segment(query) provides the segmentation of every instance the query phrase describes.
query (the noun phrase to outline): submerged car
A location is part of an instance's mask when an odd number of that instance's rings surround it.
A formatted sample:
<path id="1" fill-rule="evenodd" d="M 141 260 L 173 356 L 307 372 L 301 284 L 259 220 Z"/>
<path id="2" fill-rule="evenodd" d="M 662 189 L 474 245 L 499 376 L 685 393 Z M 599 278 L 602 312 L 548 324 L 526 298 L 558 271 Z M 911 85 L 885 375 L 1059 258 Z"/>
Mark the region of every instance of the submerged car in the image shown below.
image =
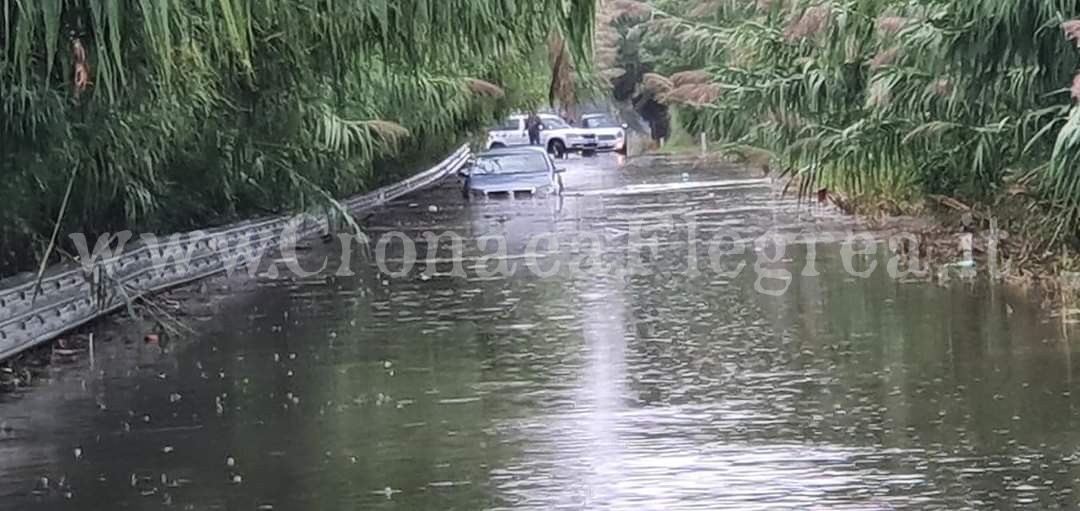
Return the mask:
<path id="1" fill-rule="evenodd" d="M 477 155 L 469 166 L 463 169 L 461 173 L 465 179 L 463 191 L 466 197 L 477 195 L 488 197 L 495 195 L 505 195 L 513 197 L 520 195 L 527 195 L 531 196 L 561 194 L 564 188 L 560 174 L 565 170 L 556 167 L 553 160 L 541 147 L 520 147 L 495 149 Z"/>
<path id="2" fill-rule="evenodd" d="M 598 150 L 603 151 L 625 151 L 625 133 L 627 126 L 624 124 L 620 125 L 613 120 L 606 114 L 589 114 L 582 116 L 582 129 L 596 136 Z"/>

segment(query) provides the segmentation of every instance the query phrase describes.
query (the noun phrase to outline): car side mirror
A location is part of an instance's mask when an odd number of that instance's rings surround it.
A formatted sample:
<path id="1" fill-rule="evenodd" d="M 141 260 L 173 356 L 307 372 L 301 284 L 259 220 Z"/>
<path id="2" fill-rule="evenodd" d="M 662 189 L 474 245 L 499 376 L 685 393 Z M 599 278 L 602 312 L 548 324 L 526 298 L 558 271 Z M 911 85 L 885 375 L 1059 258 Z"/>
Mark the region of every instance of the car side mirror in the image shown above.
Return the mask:
<path id="1" fill-rule="evenodd" d="M 621 124 L 622 129 L 628 129 L 628 127 L 629 127 L 627 123 L 622 123 L 624 124 Z"/>
<path id="2" fill-rule="evenodd" d="M 458 170 L 458 175 L 462 177 L 466 177 L 470 175 L 471 166 L 466 166 Z"/>
<path id="3" fill-rule="evenodd" d="M 561 167 L 555 169 L 555 173 L 559 174 L 564 173 L 566 172 L 566 168 L 561 168 Z"/>

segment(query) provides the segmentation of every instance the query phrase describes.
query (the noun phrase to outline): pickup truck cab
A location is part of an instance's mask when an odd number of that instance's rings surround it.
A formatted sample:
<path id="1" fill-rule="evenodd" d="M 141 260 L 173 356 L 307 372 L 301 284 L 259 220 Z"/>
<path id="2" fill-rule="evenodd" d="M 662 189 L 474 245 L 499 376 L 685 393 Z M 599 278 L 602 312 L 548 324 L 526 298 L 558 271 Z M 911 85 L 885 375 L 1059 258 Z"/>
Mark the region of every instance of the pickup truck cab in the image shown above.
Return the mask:
<path id="1" fill-rule="evenodd" d="M 587 156 L 595 154 L 598 149 L 596 135 L 585 130 L 581 130 L 573 127 L 557 116 L 548 114 L 540 114 L 541 125 L 540 140 L 542 147 L 546 148 L 548 153 L 560 158 L 569 153 L 577 153 Z M 513 115 L 489 131 L 485 149 L 492 149 L 525 146 L 529 146 L 529 138 L 525 123 L 527 115 Z"/>

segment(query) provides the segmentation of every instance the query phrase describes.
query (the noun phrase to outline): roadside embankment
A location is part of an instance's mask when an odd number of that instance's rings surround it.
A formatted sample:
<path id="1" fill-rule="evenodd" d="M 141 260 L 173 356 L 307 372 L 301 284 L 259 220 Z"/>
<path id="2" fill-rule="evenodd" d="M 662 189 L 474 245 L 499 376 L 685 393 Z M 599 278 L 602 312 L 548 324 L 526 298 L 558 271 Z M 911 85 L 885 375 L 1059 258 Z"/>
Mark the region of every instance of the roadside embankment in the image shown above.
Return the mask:
<path id="1" fill-rule="evenodd" d="M 1045 227 L 1050 221 L 1032 205 L 1033 198 L 1015 195 L 992 205 L 969 205 L 953 197 L 937 196 L 902 201 L 876 197 L 855 197 L 827 189 L 802 192 L 802 200 L 815 205 L 826 204 L 845 214 L 855 216 L 867 232 L 883 241 L 889 251 L 909 258 L 910 263 L 928 268 L 923 276 L 927 281 L 942 284 L 957 282 L 955 276 L 969 273 L 1010 285 L 1028 288 L 1044 296 L 1046 306 L 1057 306 L 1070 303 L 1080 297 L 1080 255 L 1059 239 L 1051 239 Z M 694 168 L 742 165 L 748 177 L 772 176 L 775 180 L 775 194 L 801 194 L 797 179 L 776 176 L 767 157 L 714 151 L 702 152 L 701 146 L 655 144 L 642 147 L 635 160 L 637 164 L 685 165 Z"/>

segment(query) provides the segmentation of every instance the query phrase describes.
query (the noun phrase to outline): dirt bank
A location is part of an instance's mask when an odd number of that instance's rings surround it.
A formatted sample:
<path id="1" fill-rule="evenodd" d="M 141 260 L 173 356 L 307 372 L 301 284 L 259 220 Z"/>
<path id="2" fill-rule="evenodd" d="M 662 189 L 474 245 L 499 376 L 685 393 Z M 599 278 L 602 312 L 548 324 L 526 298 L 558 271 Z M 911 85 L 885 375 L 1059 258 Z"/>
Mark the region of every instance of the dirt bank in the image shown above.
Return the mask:
<path id="1" fill-rule="evenodd" d="M 804 199 L 815 205 L 827 204 L 844 214 L 853 216 L 866 233 L 879 239 L 896 241 L 886 244 L 891 253 L 905 256 L 909 262 L 928 269 L 923 279 L 938 286 L 973 279 L 994 280 L 1006 285 L 1021 287 L 1041 297 L 1045 307 L 1060 307 L 1080 299 L 1080 278 L 1071 271 L 1076 258 L 1037 248 L 1047 244 L 1031 228 L 1032 219 L 1023 217 L 1022 211 L 1001 211 L 1000 217 L 948 197 L 932 197 L 914 204 L 898 204 L 879 202 L 861 203 L 831 191 L 822 191 Z M 775 175 L 766 159 L 736 158 L 716 153 L 701 154 L 693 147 L 678 150 L 658 149 L 631 158 L 629 164 L 644 166 L 688 166 L 692 168 L 713 168 L 721 166 L 746 178 L 775 177 L 775 194 L 798 194 L 798 183 Z"/>

